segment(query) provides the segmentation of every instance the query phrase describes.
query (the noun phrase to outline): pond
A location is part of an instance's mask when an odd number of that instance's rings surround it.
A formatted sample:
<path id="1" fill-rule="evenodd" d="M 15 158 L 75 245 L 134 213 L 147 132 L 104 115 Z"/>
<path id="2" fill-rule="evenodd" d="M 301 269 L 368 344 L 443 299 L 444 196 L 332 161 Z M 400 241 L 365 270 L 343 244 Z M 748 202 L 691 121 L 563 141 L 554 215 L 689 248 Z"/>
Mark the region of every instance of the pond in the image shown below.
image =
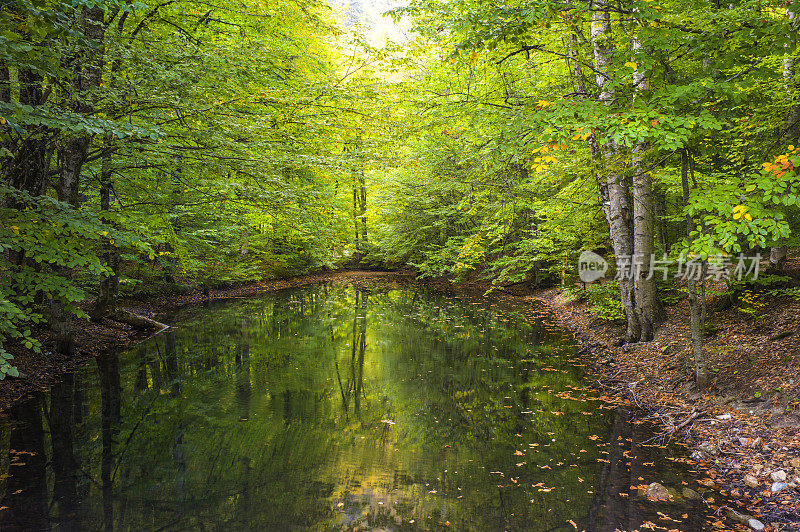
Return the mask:
<path id="1" fill-rule="evenodd" d="M 541 530 L 632 530 L 651 521 L 662 529 L 704 530 L 711 512 L 703 501 L 685 499 L 680 493 L 692 476 L 683 460 L 687 450 L 661 445 L 653 428 L 593 394 L 568 335 L 518 309 L 488 299 L 441 294 L 417 284 L 394 281 L 360 287 L 336 282 L 181 310 L 169 318 L 176 326 L 127 352 L 106 355 L 64 378 L 47 393 L 16 405 L 0 423 L 0 491 L 3 495 L 0 524 L 3 530 Z M 658 504 L 648 500 L 634 487 L 657 481 L 678 491 L 672 501 Z"/>

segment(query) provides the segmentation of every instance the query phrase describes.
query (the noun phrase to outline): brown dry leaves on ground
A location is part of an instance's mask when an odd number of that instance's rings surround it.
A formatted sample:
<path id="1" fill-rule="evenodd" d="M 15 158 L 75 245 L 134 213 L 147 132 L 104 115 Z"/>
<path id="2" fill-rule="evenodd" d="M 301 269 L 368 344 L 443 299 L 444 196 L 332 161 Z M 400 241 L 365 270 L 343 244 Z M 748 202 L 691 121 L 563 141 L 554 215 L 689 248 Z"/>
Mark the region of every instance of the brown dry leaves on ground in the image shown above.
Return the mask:
<path id="1" fill-rule="evenodd" d="M 544 302 L 561 325 L 573 331 L 576 339 L 592 360 L 604 383 L 628 398 L 645 412 L 663 421 L 667 430 L 685 441 L 691 448 L 703 448 L 695 457 L 716 488 L 738 500 L 773 530 L 800 530 L 800 351 L 800 303 L 788 297 L 774 298 L 764 306 L 756 322 L 736 308 L 719 301 L 710 301 L 709 316 L 717 331 L 705 341 L 713 382 L 708 390 L 697 390 L 694 384 L 689 325 L 689 309 L 686 300 L 666 308 L 667 316 L 653 342 L 615 347 L 614 342 L 624 334 L 623 327 L 600 322 L 583 302 L 567 303 L 558 288 L 541 291 L 523 299 Z M 785 472 L 788 486 L 775 493 L 771 489 L 775 480 L 783 477 Z"/>

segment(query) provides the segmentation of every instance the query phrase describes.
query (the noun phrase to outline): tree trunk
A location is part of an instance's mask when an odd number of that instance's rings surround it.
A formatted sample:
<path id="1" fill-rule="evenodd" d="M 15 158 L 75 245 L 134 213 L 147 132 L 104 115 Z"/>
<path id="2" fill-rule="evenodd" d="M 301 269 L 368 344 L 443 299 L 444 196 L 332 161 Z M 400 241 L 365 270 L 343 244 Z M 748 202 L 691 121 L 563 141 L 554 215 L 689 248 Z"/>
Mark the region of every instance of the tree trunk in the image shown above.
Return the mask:
<path id="1" fill-rule="evenodd" d="M 98 297 L 91 313 L 92 319 L 96 320 L 115 312 L 119 287 L 119 275 L 120 259 L 119 248 L 111 243 L 109 237 L 102 237 L 103 257 L 104 263 L 112 270 L 110 275 L 102 279 L 100 283 Z M 111 151 L 111 137 L 106 135 L 105 146 L 106 151 L 103 155 L 100 182 L 100 197 L 101 209 L 104 214 L 104 222 L 109 223 L 107 215 L 110 211 L 110 195 L 113 184 L 112 180 Z"/>
<path id="2" fill-rule="evenodd" d="M 697 281 L 691 277 L 687 277 L 688 300 L 690 308 L 690 323 L 693 357 L 694 357 L 695 377 L 698 387 L 703 388 L 708 387 L 708 372 L 704 349 L 704 335 L 703 310 L 698 299 Z M 688 154 L 685 148 L 681 153 L 681 178 L 683 193 L 684 206 L 688 205 L 689 194 L 688 171 Z M 687 238 L 691 239 L 691 234 L 695 227 L 693 219 L 687 213 L 686 218 Z"/>
<path id="3" fill-rule="evenodd" d="M 654 331 L 660 312 L 659 303 L 656 292 L 655 277 L 650 275 L 651 258 L 654 254 L 654 223 L 652 193 L 652 174 L 642 169 L 641 151 L 645 149 L 642 145 L 637 145 L 634 151 L 633 163 L 635 168 L 633 190 L 634 230 L 634 265 L 640 264 L 642 268 L 634 267 L 635 300 L 641 332 L 640 340 L 649 341 L 653 339 Z"/>
<path id="4" fill-rule="evenodd" d="M 632 161 L 634 169 L 633 184 L 633 240 L 634 256 L 633 261 L 635 309 L 638 315 L 641 342 L 653 340 L 656 323 L 662 313 L 656 290 L 655 278 L 651 274 L 651 259 L 654 255 L 654 208 L 652 184 L 652 174 L 644 168 L 644 155 L 649 146 L 645 143 L 640 142 L 634 147 Z M 636 71 L 633 76 L 634 94 L 647 89 L 648 81 L 640 71 Z M 635 36 L 632 40 L 632 51 L 640 50 L 642 45 Z"/>
<path id="5" fill-rule="evenodd" d="M 361 249 L 358 216 L 358 205 L 359 201 L 356 172 L 353 172 L 353 183 L 352 187 L 353 193 L 353 206 L 352 213 L 354 228 L 354 234 L 355 256 L 357 260 L 361 260 Z"/>
<path id="6" fill-rule="evenodd" d="M 170 327 L 165 324 L 144 316 L 138 315 L 122 309 L 117 309 L 112 313 L 107 316 L 113 320 L 121 323 L 125 323 L 134 327 L 145 329 L 149 328 L 154 329 L 158 332 L 164 331 Z"/>
<path id="7" fill-rule="evenodd" d="M 777 274 L 785 272 L 785 266 L 787 258 L 787 246 L 775 246 L 770 249 L 768 272 Z"/>
<path id="8" fill-rule="evenodd" d="M 614 140 L 608 140 L 602 147 L 604 180 L 598 179 L 604 212 L 609 228 L 612 246 L 616 260 L 620 289 L 620 295 L 627 322 L 625 342 L 637 342 L 642 334 L 636 307 L 633 274 L 630 264 L 634 251 L 631 200 L 629 190 L 631 183 L 630 177 L 626 175 L 620 163 L 620 152 Z M 610 25 L 610 14 L 605 0 L 598 0 L 594 2 L 595 9 L 591 25 L 591 33 L 594 53 L 595 71 L 595 81 L 600 91 L 599 100 L 609 106 L 613 103 L 614 92 L 608 73 L 611 68 L 613 44 Z"/>
<path id="9" fill-rule="evenodd" d="M 48 131 L 44 128 L 39 126 L 30 126 L 26 132 L 24 141 L 18 144 L 6 146 L 14 155 L 13 159 L 4 161 L 2 171 L 5 182 L 16 189 L 25 191 L 34 196 L 43 194 L 47 180 L 48 163 L 47 142 Z M 37 107 L 42 104 L 44 100 L 43 89 L 43 79 L 40 75 L 29 70 L 24 69 L 19 71 L 18 78 L 20 89 L 19 100 L 21 104 Z"/>
<path id="10" fill-rule="evenodd" d="M 81 172 L 91 140 L 88 134 L 67 139 L 59 150 L 59 156 L 61 168 L 60 179 L 56 191 L 58 200 L 77 206 Z M 73 89 L 71 96 L 73 100 L 72 107 L 77 114 L 90 115 L 94 109 L 92 90 L 100 85 L 103 62 L 103 52 L 85 47 L 75 60 L 77 71 L 71 84 Z M 50 303 L 50 326 L 53 332 L 56 350 L 66 355 L 71 355 L 74 351 L 73 331 L 70 322 L 70 313 L 65 308 L 65 303 L 55 296 Z M 85 38 L 102 48 L 104 36 L 104 11 L 102 7 L 97 6 L 92 8 L 86 7 L 82 9 L 80 22 Z M 55 271 L 62 275 L 68 275 L 65 270 Z"/>
<path id="11" fill-rule="evenodd" d="M 0 61 L 0 102 L 4 102 L 9 103 L 11 100 L 11 92 L 10 73 L 8 67 L 4 61 Z"/>
<path id="12" fill-rule="evenodd" d="M 95 98 L 91 91 L 101 84 L 103 61 L 102 49 L 105 32 L 104 21 L 104 10 L 100 6 L 82 8 L 80 23 L 86 40 L 101 48 L 100 50 L 85 47 L 75 59 L 76 72 L 71 84 L 73 89 L 71 109 L 79 114 L 90 115 L 94 110 Z M 81 172 L 91 140 L 89 135 L 84 134 L 66 140 L 59 151 L 61 167 L 61 178 L 57 189 L 58 199 L 76 206 L 77 203 Z"/>
<path id="13" fill-rule="evenodd" d="M 176 208 L 179 202 L 178 199 L 182 193 L 183 189 L 182 182 L 183 158 L 180 153 L 173 154 L 173 168 L 171 174 L 171 190 L 172 196 L 170 220 L 170 225 L 175 237 L 180 229 Z M 177 269 L 177 261 L 174 255 L 174 248 L 171 243 L 165 241 L 165 250 L 170 253 L 165 263 L 164 277 L 166 282 L 171 283 L 175 283 L 175 273 Z"/>
<path id="14" fill-rule="evenodd" d="M 365 175 L 362 160 L 358 175 L 360 193 L 360 213 L 362 229 L 361 241 L 362 247 L 362 251 L 366 251 L 364 248 L 368 241 L 367 234 L 367 219 L 366 215 L 367 205 L 367 197 L 365 179 Z"/>

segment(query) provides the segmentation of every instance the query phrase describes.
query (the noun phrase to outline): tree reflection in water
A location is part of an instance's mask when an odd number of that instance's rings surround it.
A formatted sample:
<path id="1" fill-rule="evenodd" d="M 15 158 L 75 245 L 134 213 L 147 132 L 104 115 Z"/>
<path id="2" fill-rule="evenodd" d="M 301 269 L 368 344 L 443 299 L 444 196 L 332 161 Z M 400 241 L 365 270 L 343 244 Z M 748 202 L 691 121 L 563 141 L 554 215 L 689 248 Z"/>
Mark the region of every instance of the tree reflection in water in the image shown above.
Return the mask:
<path id="1" fill-rule="evenodd" d="M 489 300 L 463 300 L 426 291 L 425 287 L 390 284 L 361 289 L 334 284 L 288 291 L 256 299 L 183 310 L 175 319 L 177 327 L 122 355 L 110 354 L 54 385 L 46 399 L 37 396 L 11 410 L 3 427 L 3 530 L 76 529 L 346 529 L 381 528 L 428 529 L 447 526 L 461 530 L 572 530 L 569 519 L 582 529 L 603 531 L 638 527 L 646 520 L 658 521 L 657 510 L 671 515 L 690 514 L 684 523 L 695 531 L 705 527 L 704 509 L 681 501 L 657 506 L 636 496 L 629 487 L 655 481 L 678 487 L 686 471 L 663 457 L 665 450 L 644 444 L 653 435 L 646 425 L 631 423 L 630 412 L 608 410 L 585 389 L 582 373 L 570 362 L 575 349 L 563 336 Z"/>

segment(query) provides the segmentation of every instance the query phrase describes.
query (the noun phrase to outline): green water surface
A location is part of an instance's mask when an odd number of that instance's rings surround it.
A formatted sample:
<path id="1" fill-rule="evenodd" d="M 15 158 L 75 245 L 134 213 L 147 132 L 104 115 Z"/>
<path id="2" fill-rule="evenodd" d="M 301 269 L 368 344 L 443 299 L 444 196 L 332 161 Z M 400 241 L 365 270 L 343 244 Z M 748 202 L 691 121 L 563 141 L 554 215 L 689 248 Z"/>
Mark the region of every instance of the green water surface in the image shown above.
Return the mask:
<path id="1" fill-rule="evenodd" d="M 384 282 L 363 287 L 332 283 L 186 309 L 168 318 L 176 327 L 127 352 L 103 356 L 56 384 L 50 391 L 14 407 L 1 422 L 2 530 L 576 530 L 633 530 L 649 520 L 667 529 L 703 530 L 709 511 L 702 502 L 682 500 L 656 506 L 630 487 L 657 481 L 680 490 L 687 466 L 668 458 L 675 449 L 656 446 L 651 427 L 631 422 L 630 414 L 595 398 L 568 336 L 543 322 L 527 319 L 522 312 L 488 299 L 440 294 L 415 284 Z"/>

